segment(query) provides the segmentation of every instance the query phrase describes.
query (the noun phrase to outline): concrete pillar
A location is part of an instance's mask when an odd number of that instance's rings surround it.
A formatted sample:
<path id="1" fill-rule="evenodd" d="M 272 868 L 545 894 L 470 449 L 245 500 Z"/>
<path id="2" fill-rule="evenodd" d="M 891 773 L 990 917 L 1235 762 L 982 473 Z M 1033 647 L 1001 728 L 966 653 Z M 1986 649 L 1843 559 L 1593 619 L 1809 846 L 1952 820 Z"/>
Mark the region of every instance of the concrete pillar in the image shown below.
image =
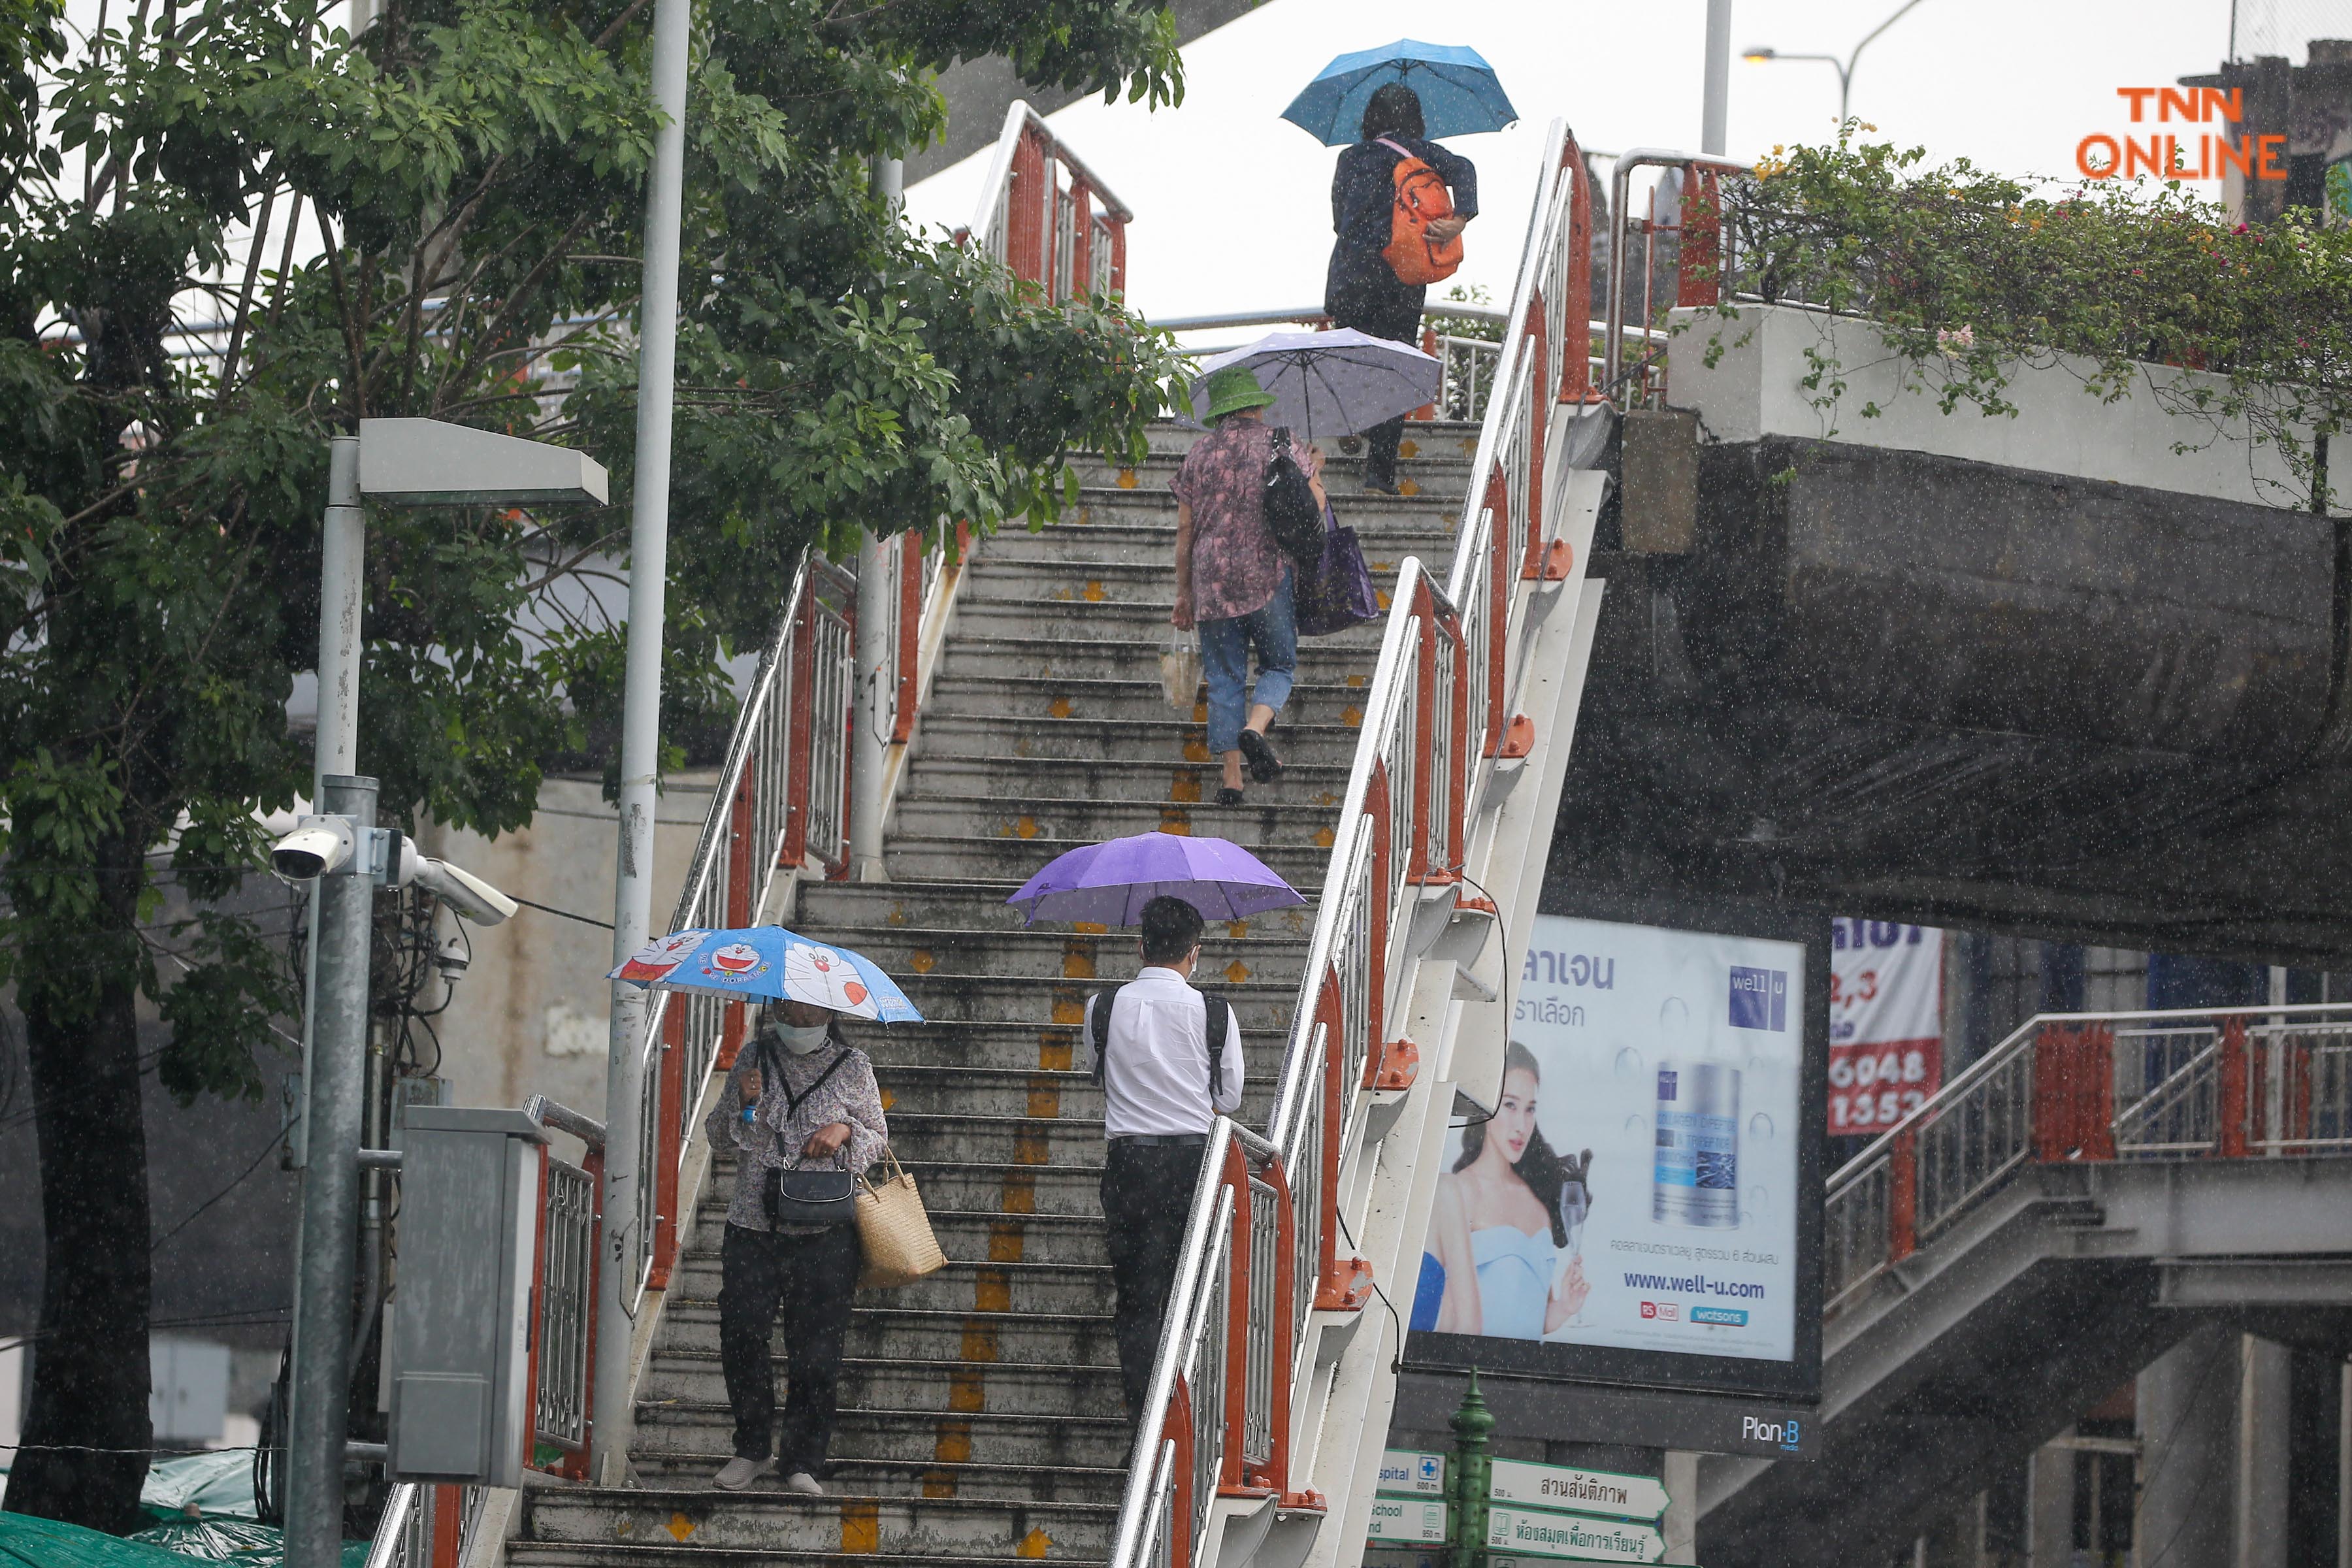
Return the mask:
<path id="1" fill-rule="evenodd" d="M 1981 1568 L 1984 1553 L 1984 1496 L 1980 1492 L 1936 1522 L 1922 1539 L 1923 1548 L 1916 1553 L 1921 1568 Z"/>
<path id="2" fill-rule="evenodd" d="M 2076 1453 L 2065 1442 L 2071 1432 L 2038 1449 L 2030 1458 L 2026 1508 L 2026 1541 L 2030 1568 L 2072 1568 Z"/>
<path id="3" fill-rule="evenodd" d="M 2237 1420 L 2242 1361 L 2240 1333 L 2210 1324 L 2193 1331 L 2138 1375 L 2136 1402 L 2138 1431 L 2142 1443 L 2140 1509 L 2134 1528 L 2138 1568 L 2221 1568 L 2232 1563 L 2236 1544 Z"/>
<path id="4" fill-rule="evenodd" d="M 1664 1562 L 1669 1564 L 1696 1564 L 1700 1561 L 1696 1552 L 1699 1454 L 1668 1449 L 1664 1456 L 1662 1479 L 1670 1501 L 1663 1523 L 1666 1547 Z"/>
<path id="5" fill-rule="evenodd" d="M 2238 1394 L 2237 1483 L 2234 1510 L 2235 1568 L 2288 1568 L 2287 1527 L 2289 1503 L 2291 1352 L 2287 1346 L 2246 1334 L 2242 1337 Z"/>

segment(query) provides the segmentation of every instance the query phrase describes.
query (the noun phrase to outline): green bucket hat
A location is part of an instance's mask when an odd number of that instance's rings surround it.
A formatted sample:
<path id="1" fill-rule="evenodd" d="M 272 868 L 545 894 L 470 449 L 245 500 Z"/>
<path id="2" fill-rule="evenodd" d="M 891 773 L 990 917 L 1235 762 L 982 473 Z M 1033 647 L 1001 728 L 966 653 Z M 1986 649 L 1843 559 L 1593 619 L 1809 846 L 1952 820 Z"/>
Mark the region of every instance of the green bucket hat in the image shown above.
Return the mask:
<path id="1" fill-rule="evenodd" d="M 1218 371 L 1208 377 L 1204 386 L 1210 400 L 1203 422 L 1213 423 L 1224 416 L 1237 411 L 1272 405 L 1277 399 L 1260 385 L 1254 372 L 1245 365 L 1231 365 Z"/>

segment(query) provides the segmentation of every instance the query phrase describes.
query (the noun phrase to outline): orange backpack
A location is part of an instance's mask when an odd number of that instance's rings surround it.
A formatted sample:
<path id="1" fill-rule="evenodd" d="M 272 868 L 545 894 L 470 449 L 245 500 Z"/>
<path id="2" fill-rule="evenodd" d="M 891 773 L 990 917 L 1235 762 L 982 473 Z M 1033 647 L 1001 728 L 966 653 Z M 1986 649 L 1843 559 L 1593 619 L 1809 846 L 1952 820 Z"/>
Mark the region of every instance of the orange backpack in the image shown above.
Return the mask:
<path id="1" fill-rule="evenodd" d="M 1430 240 L 1425 231 L 1432 222 L 1454 216 L 1446 184 L 1427 163 L 1393 141 L 1381 137 L 1379 143 L 1400 154 L 1392 174 L 1394 195 L 1391 216 L 1391 238 L 1381 253 L 1402 284 L 1426 285 L 1449 278 L 1460 266 L 1465 255 L 1460 235 L 1441 243 Z"/>

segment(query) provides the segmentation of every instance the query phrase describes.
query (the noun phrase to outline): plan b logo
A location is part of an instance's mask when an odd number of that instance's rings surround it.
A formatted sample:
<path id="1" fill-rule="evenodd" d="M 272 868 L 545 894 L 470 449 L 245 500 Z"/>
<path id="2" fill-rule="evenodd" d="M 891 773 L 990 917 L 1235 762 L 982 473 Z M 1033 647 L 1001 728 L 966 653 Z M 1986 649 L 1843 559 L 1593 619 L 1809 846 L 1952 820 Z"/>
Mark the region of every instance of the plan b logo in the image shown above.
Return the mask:
<path id="1" fill-rule="evenodd" d="M 1787 1027 L 1788 973 L 1752 967 L 1734 966 L 1729 971 L 1728 1020 L 1731 1027 L 1784 1032 Z"/>

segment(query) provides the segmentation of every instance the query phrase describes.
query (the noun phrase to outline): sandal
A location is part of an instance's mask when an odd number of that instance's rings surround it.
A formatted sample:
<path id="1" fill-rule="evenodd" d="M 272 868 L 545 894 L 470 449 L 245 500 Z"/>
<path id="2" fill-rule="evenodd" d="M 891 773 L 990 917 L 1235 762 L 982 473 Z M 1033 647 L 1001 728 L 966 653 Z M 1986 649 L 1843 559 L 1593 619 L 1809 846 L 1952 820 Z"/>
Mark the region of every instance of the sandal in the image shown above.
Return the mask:
<path id="1" fill-rule="evenodd" d="M 1230 786 L 1220 786 L 1214 805 L 1223 808 L 1238 807 L 1244 805 L 1244 797 L 1243 790 Z"/>
<path id="2" fill-rule="evenodd" d="M 1239 736 L 1239 745 L 1255 781 L 1268 784 L 1281 775 L 1284 765 L 1265 736 L 1257 731 L 1244 729 Z"/>

